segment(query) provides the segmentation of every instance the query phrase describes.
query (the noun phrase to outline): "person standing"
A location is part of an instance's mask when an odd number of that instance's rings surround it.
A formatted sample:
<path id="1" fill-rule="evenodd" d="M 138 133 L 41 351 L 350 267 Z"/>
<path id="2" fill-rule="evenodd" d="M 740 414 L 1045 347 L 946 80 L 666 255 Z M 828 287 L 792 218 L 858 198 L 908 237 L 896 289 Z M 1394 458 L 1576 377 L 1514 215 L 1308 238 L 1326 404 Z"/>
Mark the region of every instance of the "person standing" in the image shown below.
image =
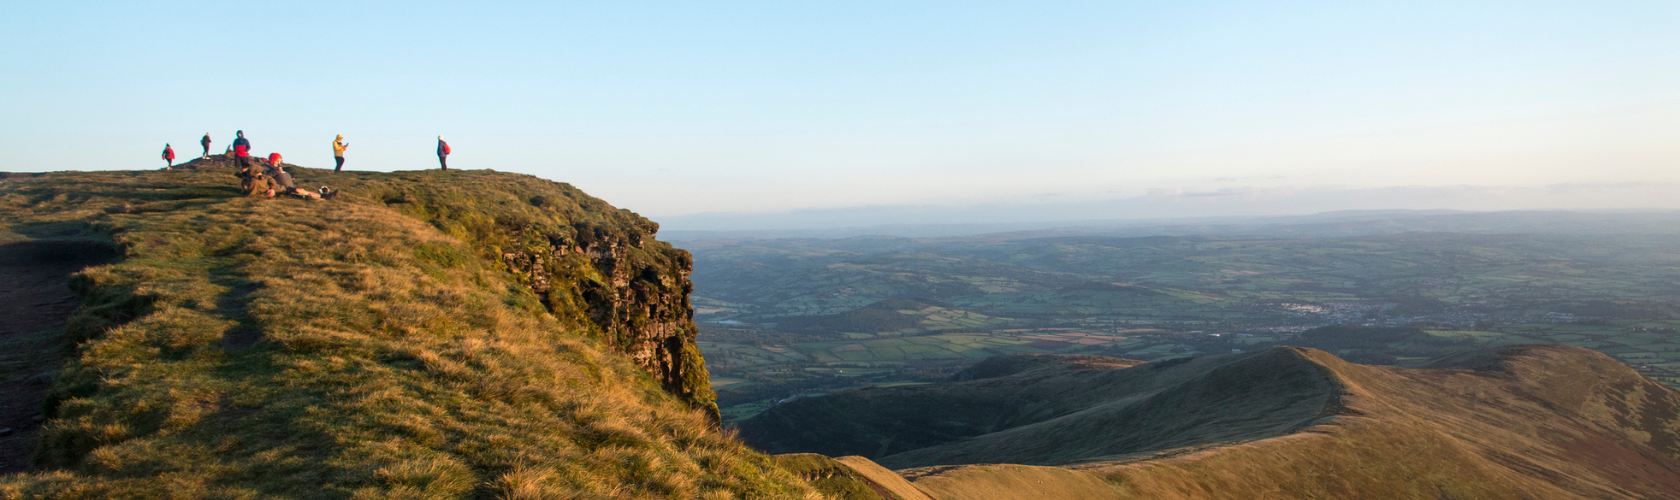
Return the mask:
<path id="1" fill-rule="evenodd" d="M 333 150 L 335 161 L 335 172 L 340 171 L 344 163 L 344 153 L 348 146 L 348 144 L 343 142 L 343 136 L 341 135 L 337 135 L 333 143 Z"/>
<path id="2" fill-rule="evenodd" d="M 166 160 L 166 170 L 172 169 L 172 163 L 176 156 L 170 145 L 166 142 L 166 146 L 162 153 L 162 159 Z"/>
<path id="3" fill-rule="evenodd" d="M 252 163 L 252 159 L 250 155 L 250 150 L 251 146 L 248 140 L 244 136 L 242 130 L 236 131 L 236 139 L 233 141 L 232 148 L 235 155 L 235 159 L 238 164 L 244 166 Z"/>
<path id="4" fill-rule="evenodd" d="M 447 166 L 446 159 L 447 155 L 451 153 L 451 150 L 449 146 L 440 135 L 438 138 L 437 154 L 440 162 L 441 169 L 447 172 Z"/>
<path id="5" fill-rule="evenodd" d="M 243 159 L 250 157 L 251 144 L 243 134 L 243 130 L 240 130 L 236 132 L 236 138 L 233 142 L 232 147 L 236 157 Z"/>
<path id="6" fill-rule="evenodd" d="M 212 141 L 208 132 L 203 136 L 200 142 L 203 149 L 202 157 L 208 157 L 208 153 L 209 147 Z"/>

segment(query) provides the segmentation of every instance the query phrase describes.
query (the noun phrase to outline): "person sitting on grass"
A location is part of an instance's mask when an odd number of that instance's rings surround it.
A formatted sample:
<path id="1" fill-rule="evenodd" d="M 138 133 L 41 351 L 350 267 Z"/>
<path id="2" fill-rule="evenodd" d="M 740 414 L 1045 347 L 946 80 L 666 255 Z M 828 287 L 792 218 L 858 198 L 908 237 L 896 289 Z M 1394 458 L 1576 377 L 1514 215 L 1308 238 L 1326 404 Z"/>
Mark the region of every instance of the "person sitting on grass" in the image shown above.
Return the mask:
<path id="1" fill-rule="evenodd" d="M 282 156 L 278 153 L 271 153 L 267 159 L 266 175 L 273 180 L 274 187 L 268 191 L 267 196 L 271 197 L 277 194 L 289 194 L 303 198 L 309 198 L 318 199 L 322 198 L 322 194 L 306 190 L 298 189 L 292 176 L 283 169 L 282 162 Z"/>
<path id="2" fill-rule="evenodd" d="M 282 156 L 278 153 L 271 153 L 268 158 L 268 174 L 274 179 L 279 191 L 284 194 L 294 194 L 305 197 L 320 197 L 314 193 L 297 189 L 293 178 L 282 166 Z"/>
<path id="3" fill-rule="evenodd" d="M 256 196 L 273 197 L 279 194 L 288 194 L 307 199 L 323 199 L 322 194 L 295 188 L 292 177 L 283 170 L 280 156 L 276 153 L 270 155 L 266 161 L 254 161 L 235 174 L 241 178 L 241 187 L 247 196 Z M 329 192 L 336 198 L 337 190 Z"/>
<path id="4" fill-rule="evenodd" d="M 236 176 L 241 177 L 241 187 L 246 196 L 273 196 L 275 184 L 273 180 L 266 172 L 266 167 L 252 163 L 237 171 Z"/>

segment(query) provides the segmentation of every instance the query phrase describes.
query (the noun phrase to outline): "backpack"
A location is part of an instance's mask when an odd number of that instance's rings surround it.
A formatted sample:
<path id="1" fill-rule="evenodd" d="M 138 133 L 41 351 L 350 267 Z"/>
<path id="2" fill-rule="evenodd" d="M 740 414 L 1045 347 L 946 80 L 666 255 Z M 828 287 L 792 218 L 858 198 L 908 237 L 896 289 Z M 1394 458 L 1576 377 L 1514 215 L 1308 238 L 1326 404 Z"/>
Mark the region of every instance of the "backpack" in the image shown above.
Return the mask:
<path id="1" fill-rule="evenodd" d="M 450 146 L 445 142 L 446 143 L 442 143 L 442 149 L 445 155 L 446 154 L 451 154 L 452 152 Z"/>

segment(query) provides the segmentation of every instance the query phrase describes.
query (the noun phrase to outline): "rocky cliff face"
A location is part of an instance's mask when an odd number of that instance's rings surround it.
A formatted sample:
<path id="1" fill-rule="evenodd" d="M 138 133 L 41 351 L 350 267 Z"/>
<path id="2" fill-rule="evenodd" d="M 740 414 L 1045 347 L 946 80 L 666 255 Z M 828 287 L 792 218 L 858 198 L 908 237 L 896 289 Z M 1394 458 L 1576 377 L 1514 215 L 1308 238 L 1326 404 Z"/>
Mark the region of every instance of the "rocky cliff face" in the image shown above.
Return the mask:
<path id="1" fill-rule="evenodd" d="M 559 319 L 597 335 L 604 343 L 630 357 L 669 392 L 718 421 L 716 403 L 702 355 L 694 343 L 697 332 L 688 300 L 693 259 L 688 252 L 654 239 L 659 225 L 630 211 L 617 209 L 568 185 L 525 176 L 460 171 L 463 182 L 473 182 L 475 198 L 463 198 L 449 185 L 392 184 L 388 190 L 374 192 L 389 206 L 432 223 L 444 231 L 476 245 L 483 257 L 499 262 L 542 299 L 545 307 Z M 499 195 L 493 199 L 484 199 L 486 192 Z"/>
<path id="2" fill-rule="evenodd" d="M 628 356 L 659 382 L 665 390 L 708 412 L 715 421 L 717 411 L 704 363 L 695 341 L 697 330 L 687 298 L 693 287 L 689 277 L 692 271 L 692 259 L 687 252 L 653 240 L 653 233 L 631 232 L 623 235 L 603 226 L 576 224 L 566 234 L 549 234 L 530 228 L 511 229 L 510 236 L 530 242 L 515 249 L 503 249 L 499 259 L 530 289 L 544 298 L 545 305 L 556 314 L 578 313 L 589 320 L 589 327 L 611 346 Z"/>

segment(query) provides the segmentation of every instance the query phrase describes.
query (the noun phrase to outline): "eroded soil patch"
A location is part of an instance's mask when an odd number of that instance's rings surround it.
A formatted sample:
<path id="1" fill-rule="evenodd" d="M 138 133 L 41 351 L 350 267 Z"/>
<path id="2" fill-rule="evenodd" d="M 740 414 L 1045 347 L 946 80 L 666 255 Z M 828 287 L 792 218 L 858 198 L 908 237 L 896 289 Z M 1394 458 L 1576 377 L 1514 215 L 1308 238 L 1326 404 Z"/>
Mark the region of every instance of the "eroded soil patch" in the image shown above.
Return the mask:
<path id="1" fill-rule="evenodd" d="M 59 368 L 69 351 L 65 343 L 65 322 L 81 301 L 68 285 L 71 275 L 82 268 L 111 261 L 118 255 L 110 244 L 83 241 L 0 242 L 0 474 L 26 470 L 36 447 L 42 401 L 51 383 L 51 373 Z"/>

